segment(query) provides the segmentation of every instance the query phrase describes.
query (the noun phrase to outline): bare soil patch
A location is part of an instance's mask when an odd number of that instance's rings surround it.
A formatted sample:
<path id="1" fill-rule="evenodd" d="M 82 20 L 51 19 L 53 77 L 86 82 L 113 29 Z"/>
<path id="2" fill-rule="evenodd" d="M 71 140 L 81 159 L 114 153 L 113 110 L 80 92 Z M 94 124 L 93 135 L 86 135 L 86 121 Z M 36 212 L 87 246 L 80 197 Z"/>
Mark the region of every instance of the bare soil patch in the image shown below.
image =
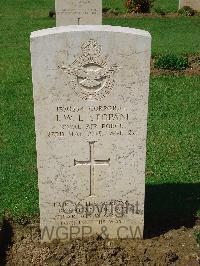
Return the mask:
<path id="1" fill-rule="evenodd" d="M 56 242 L 49 244 L 40 244 L 40 233 L 38 223 L 24 225 L 14 224 L 12 226 L 12 235 L 10 247 L 7 249 L 5 259 L 2 265 L 14 266 L 29 265 L 37 266 L 50 265 L 54 266 L 61 265 L 139 265 L 189 265 L 194 266 L 200 264 L 200 250 L 196 240 L 195 233 L 200 230 L 200 225 L 196 225 L 192 228 L 181 227 L 181 228 L 168 231 L 168 232 L 157 237 L 141 240 L 137 239 L 121 240 L 103 240 L 100 236 L 95 236 L 81 240 L 72 240 L 64 243 Z"/>
<path id="2" fill-rule="evenodd" d="M 103 13 L 103 17 L 108 18 L 140 18 L 151 18 L 168 17 L 173 17 L 171 18 L 178 17 L 182 16 L 184 15 L 180 15 L 178 12 L 170 13 L 166 13 L 163 15 L 156 13 L 119 13 L 116 11 L 108 11 Z M 194 15 L 197 16 L 200 14 L 198 13 Z"/>

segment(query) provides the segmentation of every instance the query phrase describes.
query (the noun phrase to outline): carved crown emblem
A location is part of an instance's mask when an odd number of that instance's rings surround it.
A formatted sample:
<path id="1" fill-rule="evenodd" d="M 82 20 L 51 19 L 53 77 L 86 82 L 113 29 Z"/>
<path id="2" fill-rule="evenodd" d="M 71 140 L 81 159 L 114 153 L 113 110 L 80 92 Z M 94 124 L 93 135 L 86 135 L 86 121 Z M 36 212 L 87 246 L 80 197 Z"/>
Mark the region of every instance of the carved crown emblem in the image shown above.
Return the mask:
<path id="1" fill-rule="evenodd" d="M 102 56 L 101 50 L 101 46 L 94 40 L 90 39 L 90 40 L 83 44 L 81 48 L 82 48 L 82 55 L 75 60 L 70 66 L 62 66 L 61 69 L 66 73 L 71 76 L 70 84 L 78 96 L 86 100 L 91 100 L 95 99 L 97 100 L 101 99 L 105 97 L 109 94 L 112 89 L 114 85 L 114 73 L 116 72 L 117 66 L 116 64 L 109 64 L 107 58 L 107 57 Z"/>
<path id="2" fill-rule="evenodd" d="M 82 45 L 82 49 L 83 53 L 85 56 L 92 55 L 100 55 L 101 51 L 101 46 L 99 45 L 98 44 L 96 41 L 91 39 L 92 40 L 90 40 Z"/>

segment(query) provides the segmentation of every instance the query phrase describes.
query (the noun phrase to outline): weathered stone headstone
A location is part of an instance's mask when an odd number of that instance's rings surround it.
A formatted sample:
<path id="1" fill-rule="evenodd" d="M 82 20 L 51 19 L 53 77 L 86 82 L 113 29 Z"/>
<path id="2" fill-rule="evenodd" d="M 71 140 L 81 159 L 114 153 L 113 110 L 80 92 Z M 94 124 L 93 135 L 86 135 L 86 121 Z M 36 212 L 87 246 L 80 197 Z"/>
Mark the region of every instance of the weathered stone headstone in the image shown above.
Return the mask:
<path id="1" fill-rule="evenodd" d="M 57 0 L 55 1 L 56 11 L 56 26 L 77 25 L 101 25 L 102 23 L 102 0 Z"/>
<path id="2" fill-rule="evenodd" d="M 185 6 L 189 6 L 195 10 L 198 11 L 200 11 L 200 0 L 179 0 L 179 9 Z"/>
<path id="3" fill-rule="evenodd" d="M 148 32 L 127 28 L 107 26 L 69 26 L 33 32 L 31 36 L 31 49 L 37 148 L 37 162 L 39 178 L 40 208 L 42 239 L 47 242 L 55 238 L 64 239 L 75 237 L 81 237 L 96 233 L 113 238 L 127 238 L 142 237 L 144 220 L 145 168 L 147 121 L 151 38 Z"/>

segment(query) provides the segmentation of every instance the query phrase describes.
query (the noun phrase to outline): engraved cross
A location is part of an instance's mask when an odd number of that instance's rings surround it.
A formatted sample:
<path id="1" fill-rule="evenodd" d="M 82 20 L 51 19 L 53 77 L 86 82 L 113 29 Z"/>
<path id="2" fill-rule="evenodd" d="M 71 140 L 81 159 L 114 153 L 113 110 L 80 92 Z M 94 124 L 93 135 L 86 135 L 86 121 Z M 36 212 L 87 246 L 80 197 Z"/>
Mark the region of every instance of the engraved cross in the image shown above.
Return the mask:
<path id="1" fill-rule="evenodd" d="M 106 160 L 95 160 L 94 157 L 94 147 L 95 141 L 91 141 L 93 142 L 89 142 L 89 153 L 90 151 L 89 160 L 87 161 L 80 161 L 74 160 L 74 166 L 79 166 L 81 165 L 90 166 L 90 194 L 89 196 L 95 195 L 95 166 L 98 165 L 109 165 L 110 163 L 110 159 Z"/>

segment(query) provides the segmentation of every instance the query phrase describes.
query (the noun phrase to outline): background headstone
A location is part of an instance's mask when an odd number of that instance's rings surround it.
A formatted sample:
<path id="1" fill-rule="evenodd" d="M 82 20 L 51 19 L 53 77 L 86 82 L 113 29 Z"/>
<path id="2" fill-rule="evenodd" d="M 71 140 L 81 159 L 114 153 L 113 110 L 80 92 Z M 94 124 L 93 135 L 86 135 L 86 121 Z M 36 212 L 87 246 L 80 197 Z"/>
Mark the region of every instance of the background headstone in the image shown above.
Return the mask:
<path id="1" fill-rule="evenodd" d="M 56 13 L 56 26 L 75 25 L 101 25 L 102 23 L 102 0 L 57 0 L 55 1 Z"/>
<path id="2" fill-rule="evenodd" d="M 42 239 L 46 241 L 56 238 L 62 239 L 74 237 L 80 237 L 97 233 L 114 238 L 127 238 L 142 237 L 144 221 L 145 168 L 147 121 L 151 38 L 149 32 L 133 29 L 108 26 L 69 26 L 60 28 L 47 29 L 32 33 L 31 38 L 32 69 L 33 79 L 37 150 L 37 162 L 39 178 L 40 208 Z"/>
<path id="3" fill-rule="evenodd" d="M 185 6 L 189 6 L 195 10 L 198 11 L 200 11 L 200 0 L 179 0 L 179 9 Z"/>

